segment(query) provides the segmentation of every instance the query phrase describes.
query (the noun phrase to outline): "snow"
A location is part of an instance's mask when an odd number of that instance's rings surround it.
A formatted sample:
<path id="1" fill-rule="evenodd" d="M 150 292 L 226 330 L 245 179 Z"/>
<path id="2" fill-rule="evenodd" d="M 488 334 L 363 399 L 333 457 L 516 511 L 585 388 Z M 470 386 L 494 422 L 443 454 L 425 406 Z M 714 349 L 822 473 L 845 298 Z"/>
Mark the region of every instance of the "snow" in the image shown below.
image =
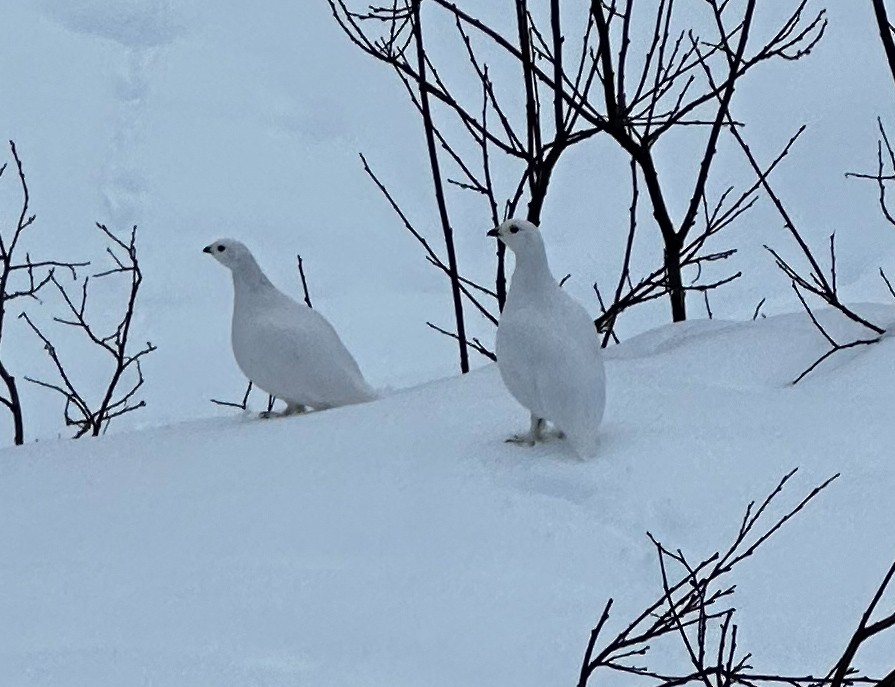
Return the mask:
<path id="1" fill-rule="evenodd" d="M 581 461 L 557 440 L 531 449 L 504 444 L 506 434 L 527 424 L 494 367 L 477 357 L 473 374 L 457 378 L 455 344 L 425 327 L 426 319 L 450 327 L 450 293 L 361 170 L 361 151 L 421 226 L 437 238 L 438 228 L 419 123 L 397 79 L 347 43 L 322 2 L 214 3 L 198 0 L 6 0 L 0 25 L 0 140 L 15 139 L 24 162 L 37 221 L 23 240 L 33 257 L 92 259 L 98 271 L 108 265 L 95 220 L 121 232 L 137 224 L 143 283 L 133 337 L 159 346 L 145 361 L 147 408 L 120 419 L 100 440 L 65 441 L 59 397 L 23 384 L 28 445 L 0 451 L 0 685 L 114 687 L 121 685 L 574 685 L 587 638 L 608 596 L 616 599 L 609 629 L 620 627 L 659 593 L 658 568 L 646 530 L 695 559 L 729 543 L 748 501 L 765 496 L 789 468 L 802 467 L 775 514 L 835 472 L 843 476 L 736 572 L 739 643 L 753 653 L 756 670 L 825 671 L 838 655 L 892 558 L 892 339 L 838 354 L 795 388 L 788 382 L 827 349 L 761 244 L 798 257 L 776 214 L 763 202 L 719 243 L 740 249 L 727 266 L 745 277 L 712 297 L 716 320 L 669 325 L 664 301 L 637 310 L 619 322 L 623 343 L 606 350 L 608 399 L 598 456 Z M 733 114 L 748 123 L 749 142 L 762 160 L 770 160 L 801 122 L 810 127 L 772 179 L 812 245 L 819 248 L 837 230 L 840 294 L 886 328 L 895 316 L 877 266 L 893 271 L 895 240 L 879 213 L 874 186 L 842 177 L 875 166 L 877 115 L 889 115 L 892 89 L 868 3 L 830 3 L 828 34 L 807 61 L 765 68 L 736 91 Z M 373 403 L 267 422 L 210 404 L 210 397 L 238 400 L 245 387 L 229 344 L 231 287 L 201 249 L 220 234 L 249 243 L 275 283 L 300 295 L 294 255 L 302 254 L 314 305 L 331 321 L 373 386 L 391 390 Z M 592 147 L 573 151 L 557 169 L 544 215 L 550 260 L 556 274 L 573 274 L 564 288 L 595 314 L 592 284 L 616 281 L 629 205 L 626 162 L 610 145 L 596 139 Z M 463 273 L 486 282 L 493 270 L 494 247 L 481 209 L 450 197 Z M 48 376 L 44 352 L 12 311 L 3 334 L 3 355 L 17 375 Z M 79 382 L 95 385 L 102 364 L 51 324 L 58 304 L 49 296 L 23 307 L 65 347 Z M 678 142 L 658 152 L 662 177 L 686 181 L 688 149 Z M 887 636 L 857 657 L 870 674 L 891 669 L 895 638 Z M 722 143 L 714 194 L 743 178 L 739 153 Z M 0 182 L 0 229 L 18 213 L 18 192 L 9 171 Z M 635 268 L 655 266 L 659 246 L 638 240 Z M 470 312 L 470 334 L 493 344 L 493 326 Z M 853 333 L 838 317 L 824 313 L 835 336 Z M 749 321 L 759 300 L 769 318 Z"/>
<path id="2" fill-rule="evenodd" d="M 835 471 L 844 475 L 735 574 L 740 644 L 755 654 L 755 668 L 821 672 L 838 655 L 892 556 L 882 542 L 894 519 L 889 415 L 895 396 L 886 374 L 895 344 L 890 340 L 835 360 L 820 374 L 793 388 L 786 381 L 825 345 L 804 317 L 791 315 L 744 323 L 702 321 L 661 327 L 608 351 L 609 398 L 600 455 L 583 462 L 558 440 L 529 449 L 504 443 L 505 428 L 521 422 L 516 404 L 503 389 L 495 367 L 405 390 L 371 403 L 279 420 L 221 417 L 79 442 L 37 442 L 0 458 L 0 540 L 4 554 L 0 569 L 0 683 L 22 685 L 354 685 L 475 684 L 556 685 L 573 684 L 590 628 L 608 596 L 617 598 L 611 627 L 619 627 L 659 592 L 658 568 L 645 530 L 698 558 L 731 541 L 747 501 L 765 496 L 790 467 L 802 469 L 785 494 L 788 507 Z M 881 670 L 895 648 L 891 636 L 860 659 L 862 669 Z M 895 320 L 895 308 L 879 308 L 874 315 Z"/>

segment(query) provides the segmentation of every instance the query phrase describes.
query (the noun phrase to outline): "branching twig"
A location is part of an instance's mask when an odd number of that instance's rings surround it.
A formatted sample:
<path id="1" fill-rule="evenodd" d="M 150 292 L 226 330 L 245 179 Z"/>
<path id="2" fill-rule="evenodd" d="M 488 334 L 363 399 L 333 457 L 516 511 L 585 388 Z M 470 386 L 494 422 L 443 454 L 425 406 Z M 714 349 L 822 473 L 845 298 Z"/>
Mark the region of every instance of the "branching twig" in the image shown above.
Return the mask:
<path id="1" fill-rule="evenodd" d="M 734 610 L 725 603 L 735 589 L 723 581 L 738 564 L 754 555 L 756 551 L 836 479 L 835 475 L 816 487 L 783 515 L 766 524 L 770 506 L 777 501 L 796 470 L 791 470 L 757 508 L 754 501 L 748 505 L 734 540 L 724 552 L 717 552 L 693 566 L 680 550 L 672 550 L 648 533 L 657 553 L 662 591 L 658 598 L 631 621 L 616 635 L 597 648 L 602 633 L 609 619 L 613 601 L 608 602 L 589 637 L 577 687 L 585 687 L 592 676 L 600 670 L 651 678 L 659 687 L 680 687 L 694 682 L 710 687 L 738 684 L 752 687 L 761 682 L 804 686 L 822 682 L 811 676 L 784 676 L 753 673 L 748 654 L 739 653 L 737 627 L 733 622 Z M 627 661 L 634 657 L 646 660 L 659 643 L 672 641 L 676 638 L 693 670 L 674 674 L 659 673 L 644 666 L 631 666 Z M 716 626 L 717 645 L 713 651 L 709 645 L 709 626 Z M 681 575 L 673 580 L 670 568 L 674 564 L 682 569 Z M 869 678 L 861 677 L 856 680 L 870 682 Z"/>
<path id="2" fill-rule="evenodd" d="M 76 439 L 86 435 L 98 436 L 107 429 L 112 420 L 145 406 L 145 400 L 134 401 L 144 382 L 141 360 L 157 348 L 149 341 L 135 352 L 129 343 L 138 294 L 142 281 L 142 273 L 137 254 L 136 237 L 136 225 L 132 228 L 127 241 L 120 239 L 104 225 L 97 223 L 97 227 L 109 242 L 106 251 L 115 266 L 92 276 L 94 280 L 118 276 L 125 277 L 128 285 L 125 307 L 118 322 L 109 334 L 101 334 L 87 312 L 90 289 L 90 276 L 83 279 L 79 297 L 73 296 L 51 270 L 49 279 L 65 303 L 68 311 L 67 316 L 54 318 L 55 322 L 80 330 L 91 344 L 111 357 L 112 368 L 105 389 L 98 400 L 91 402 L 75 384 L 56 348 L 35 322 L 25 312 L 21 316 L 43 345 L 55 369 L 59 382 L 52 382 L 25 377 L 27 381 L 57 393 L 65 399 L 63 414 L 67 426 L 76 427 Z"/>
<path id="3" fill-rule="evenodd" d="M 895 562 L 893 562 L 864 612 L 856 629 L 841 657 L 828 676 L 831 680 L 829 684 L 840 687 L 853 681 L 854 670 L 851 664 L 859 650 L 869 639 L 895 626 L 895 611 L 873 622 L 870 621 L 879 603 L 886 592 L 895 575 Z"/>
<path id="4" fill-rule="evenodd" d="M 303 260 L 300 254 L 297 257 L 297 264 L 303 291 L 304 302 L 309 308 L 313 308 L 309 293 L 306 277 L 303 266 Z"/>
<path id="5" fill-rule="evenodd" d="M 20 298 L 38 299 L 39 292 L 51 283 L 54 269 L 58 268 L 69 272 L 76 279 L 76 268 L 85 266 L 89 263 L 52 260 L 32 261 L 30 255 L 26 253 L 24 262 L 19 262 L 17 250 L 24 231 L 34 223 L 36 216 L 30 212 L 30 194 L 22 162 L 14 142 L 9 140 L 10 150 L 15 164 L 22 200 L 16 223 L 10 233 L 0 229 L 0 343 L 5 329 L 5 323 L 10 301 Z M 17 380 L 7 366 L 4 356 L 0 356 L 0 377 L 5 387 L 5 395 L 0 394 L 0 403 L 11 413 L 13 424 L 13 442 L 18 445 L 24 443 L 24 420 Z M 0 168 L 0 178 L 8 166 L 4 163 Z M 21 274 L 24 279 L 14 277 Z"/>
<path id="6" fill-rule="evenodd" d="M 467 340 L 466 345 L 491 361 L 496 363 L 496 356 L 493 352 L 486 348 L 478 338 L 474 338 L 471 340 Z M 458 335 L 434 324 L 434 323 L 427 321 L 426 324 L 432 329 L 455 340 L 458 340 Z"/>

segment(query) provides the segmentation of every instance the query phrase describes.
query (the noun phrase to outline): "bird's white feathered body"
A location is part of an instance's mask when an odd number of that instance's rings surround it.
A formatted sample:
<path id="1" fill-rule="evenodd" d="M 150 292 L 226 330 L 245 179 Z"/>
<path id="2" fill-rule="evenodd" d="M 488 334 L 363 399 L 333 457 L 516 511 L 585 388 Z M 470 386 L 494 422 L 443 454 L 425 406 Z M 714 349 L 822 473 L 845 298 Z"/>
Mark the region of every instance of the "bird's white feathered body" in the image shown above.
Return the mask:
<path id="1" fill-rule="evenodd" d="M 531 442 L 540 438 L 540 419 L 549 421 L 565 436 L 579 455 L 592 455 L 597 448 L 598 430 L 605 409 L 605 373 L 598 337 L 592 320 L 584 308 L 560 288 L 550 271 L 540 233 L 534 225 L 518 220 L 509 220 L 497 231 L 498 235 L 515 253 L 516 263 L 496 336 L 496 352 L 498 367 L 504 384 L 517 401 L 530 411 L 532 418 L 531 432 L 523 438 Z"/>
<path id="2" fill-rule="evenodd" d="M 242 372 L 260 389 L 285 401 L 289 412 L 307 407 L 322 409 L 368 401 L 376 396 L 366 382 L 356 362 L 330 323 L 319 313 L 306 305 L 297 302 L 276 288 L 267 278 L 247 248 L 232 240 L 219 240 L 205 249 L 231 269 L 233 277 L 234 298 L 231 339 L 234 356 Z"/>
<path id="3" fill-rule="evenodd" d="M 292 405 L 303 405 L 318 409 L 363 402 L 373 398 L 373 392 L 366 383 L 357 364 L 329 322 L 314 310 L 293 300 L 273 287 L 269 289 L 255 289 L 236 283 L 231 337 L 234 355 L 241 371 L 260 388 Z"/>

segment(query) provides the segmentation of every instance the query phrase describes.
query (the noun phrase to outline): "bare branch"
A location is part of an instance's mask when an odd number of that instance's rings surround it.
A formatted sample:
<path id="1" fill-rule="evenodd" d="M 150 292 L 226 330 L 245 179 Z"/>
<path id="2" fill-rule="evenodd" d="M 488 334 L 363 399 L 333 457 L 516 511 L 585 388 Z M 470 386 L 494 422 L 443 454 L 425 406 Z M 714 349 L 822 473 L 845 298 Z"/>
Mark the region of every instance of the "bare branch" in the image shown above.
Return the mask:
<path id="1" fill-rule="evenodd" d="M 58 393 L 65 399 L 64 414 L 66 425 L 76 427 L 76 438 L 88 435 L 97 436 L 106 431 L 111 421 L 145 406 L 144 400 L 135 401 L 135 397 L 145 382 L 141 363 L 143 358 L 157 349 L 150 341 L 134 351 L 130 343 L 130 336 L 142 274 L 136 247 L 136 225 L 131 229 L 128 240 L 124 241 L 102 224 L 95 225 L 111 244 L 105 250 L 116 266 L 93 275 L 94 281 L 121 275 L 128 281 L 126 304 L 117 324 L 109 334 L 100 334 L 87 314 L 90 278 L 83 278 L 79 298 L 75 299 L 51 271 L 48 278 L 62 297 L 69 313 L 67 318 L 55 317 L 56 322 L 79 329 L 96 347 L 104 351 L 111 359 L 112 368 L 106 387 L 99 400 L 91 403 L 75 384 L 56 349 L 49 339 L 26 313 L 21 316 L 43 344 L 60 381 L 52 382 L 28 378 L 29 382 Z"/>
<path id="2" fill-rule="evenodd" d="M 303 266 L 303 261 L 300 253 L 297 258 L 298 269 L 303 290 L 304 301 L 309 308 L 313 308 L 308 289 L 306 277 Z"/>
<path id="3" fill-rule="evenodd" d="M 496 355 L 491 351 L 486 348 L 478 338 L 473 338 L 472 340 L 468 340 L 465 342 L 467 346 L 479 353 L 493 362 L 496 362 Z M 434 324 L 434 323 L 427 321 L 426 324 L 434 330 L 455 340 L 458 340 L 458 335 Z"/>
<path id="4" fill-rule="evenodd" d="M 780 498 L 785 486 L 797 471 L 793 470 L 784 476 L 756 510 L 754 501 L 748 505 L 734 540 L 724 553 L 717 552 L 695 565 L 689 563 L 682 551 L 669 549 L 651 534 L 647 533 L 656 551 L 660 571 L 661 591 L 658 599 L 641 612 L 613 638 L 597 648 L 602 633 L 609 619 L 613 601 L 607 603 L 589 638 L 579 676 L 578 687 L 585 687 L 592 676 L 599 670 L 651 678 L 657 687 L 680 687 L 694 683 L 707 687 L 728 687 L 735 684 L 754 687 L 760 683 L 776 683 L 799 687 L 819 686 L 830 682 L 810 676 L 790 676 L 753 673 L 749 662 L 750 654 L 738 654 L 737 626 L 733 623 L 734 609 L 725 602 L 734 592 L 734 587 L 724 585 L 723 580 L 737 565 L 751 556 L 836 479 L 836 475 L 817 486 L 784 514 L 769 523 L 764 522 L 771 506 Z M 675 640 L 693 669 L 687 672 L 667 673 L 655 671 L 645 666 L 630 665 L 625 661 L 634 657 L 648 659 L 655 645 L 664 640 Z M 710 626 L 714 627 L 717 644 L 714 649 L 709 644 Z M 682 571 L 679 577 L 673 579 L 671 567 L 679 567 Z M 854 682 L 870 683 L 870 678 L 854 676 Z M 862 627 L 875 629 L 877 625 L 863 623 Z"/>

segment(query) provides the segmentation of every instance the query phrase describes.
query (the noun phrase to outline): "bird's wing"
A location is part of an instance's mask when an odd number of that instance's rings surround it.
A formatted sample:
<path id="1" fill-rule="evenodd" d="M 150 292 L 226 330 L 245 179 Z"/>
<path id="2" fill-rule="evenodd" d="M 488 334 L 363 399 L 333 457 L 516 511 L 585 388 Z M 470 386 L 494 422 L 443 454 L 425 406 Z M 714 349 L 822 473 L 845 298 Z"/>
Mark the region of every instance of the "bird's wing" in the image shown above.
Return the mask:
<path id="1" fill-rule="evenodd" d="M 254 335 L 269 359 L 269 365 L 262 365 L 270 377 L 266 381 L 271 389 L 281 389 L 277 396 L 317 408 L 367 400 L 369 390 L 357 364 L 329 322 L 318 313 L 295 304 L 295 308 L 280 308 L 274 309 L 257 318 L 254 324 Z M 265 388 L 259 379 L 259 386 Z"/>
<path id="2" fill-rule="evenodd" d="M 535 414 L 555 422 L 565 430 L 580 423 L 579 418 L 595 418 L 598 423 L 603 410 L 603 397 L 605 385 L 602 360 L 597 337 L 589 318 L 581 306 L 570 299 L 572 305 L 555 303 L 550 309 L 534 308 L 520 308 L 500 321 L 498 358 L 505 384 L 514 396 Z"/>
<path id="3" fill-rule="evenodd" d="M 562 303 L 557 306 L 558 321 L 553 322 L 553 331 L 563 340 L 562 347 L 563 354 L 557 368 L 553 387 L 548 393 L 553 394 L 550 402 L 555 408 L 555 421 L 563 431 L 586 443 L 595 436 L 605 408 L 605 373 L 598 336 L 591 318 L 579 303 L 562 291 Z"/>

